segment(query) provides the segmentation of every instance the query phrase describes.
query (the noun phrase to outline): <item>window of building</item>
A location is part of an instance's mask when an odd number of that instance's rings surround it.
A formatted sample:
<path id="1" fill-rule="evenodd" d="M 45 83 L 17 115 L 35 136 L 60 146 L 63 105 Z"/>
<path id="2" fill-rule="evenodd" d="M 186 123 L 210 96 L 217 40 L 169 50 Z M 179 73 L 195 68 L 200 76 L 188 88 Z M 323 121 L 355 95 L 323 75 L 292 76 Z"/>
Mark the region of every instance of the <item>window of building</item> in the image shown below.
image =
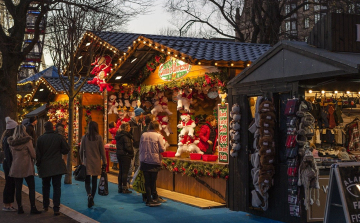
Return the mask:
<path id="1" fill-rule="evenodd" d="M 285 31 L 290 31 L 290 21 L 287 21 L 285 24 Z"/>
<path id="2" fill-rule="evenodd" d="M 304 22 L 304 26 L 305 28 L 309 28 L 310 26 L 310 20 L 308 16 L 307 18 L 305 18 Z"/>
<path id="3" fill-rule="evenodd" d="M 304 39 L 305 42 L 308 42 L 308 38 L 307 35 Z"/>
<path id="4" fill-rule="evenodd" d="M 348 9 L 348 13 L 355 13 L 355 5 L 354 4 L 350 4 Z"/>
<path id="5" fill-rule="evenodd" d="M 315 21 L 315 25 L 320 19 L 320 14 L 318 13 L 316 14 L 315 15 L 314 19 Z"/>
<path id="6" fill-rule="evenodd" d="M 305 4 L 307 5 L 304 5 L 304 9 L 302 10 L 306 11 L 309 10 L 309 4 Z M 304 0 L 304 2 L 308 2 L 308 0 Z"/>
<path id="7" fill-rule="evenodd" d="M 285 14 L 291 13 L 290 12 L 290 5 L 286 5 L 285 8 Z"/>
<path id="8" fill-rule="evenodd" d="M 320 9 L 320 5 L 314 5 L 314 11 L 319 11 Z M 320 3 L 320 1 L 318 0 L 314 0 L 314 3 Z"/>

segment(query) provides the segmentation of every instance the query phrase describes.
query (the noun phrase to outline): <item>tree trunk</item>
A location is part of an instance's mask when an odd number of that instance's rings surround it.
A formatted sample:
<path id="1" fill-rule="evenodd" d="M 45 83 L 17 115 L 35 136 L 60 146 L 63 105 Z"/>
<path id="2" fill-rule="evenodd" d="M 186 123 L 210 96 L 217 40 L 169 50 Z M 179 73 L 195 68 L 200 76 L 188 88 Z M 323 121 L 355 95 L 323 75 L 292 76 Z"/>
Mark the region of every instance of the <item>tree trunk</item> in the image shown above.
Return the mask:
<path id="1" fill-rule="evenodd" d="M 68 142 L 70 149 L 70 150 L 67 157 L 67 169 L 68 173 L 65 176 L 64 183 L 67 184 L 72 184 L 72 165 L 73 147 L 73 131 L 74 113 L 74 99 L 73 97 L 69 97 L 69 110 L 68 108 L 69 113 L 69 117 L 68 134 Z"/>
<path id="2" fill-rule="evenodd" d="M 3 57 L 3 66 L 0 70 L 0 127 L 0 131 L 1 135 L 5 129 L 6 123 L 4 118 L 8 116 L 15 120 L 17 120 L 17 96 L 16 98 L 17 90 L 17 73 L 19 65 L 10 60 Z"/>

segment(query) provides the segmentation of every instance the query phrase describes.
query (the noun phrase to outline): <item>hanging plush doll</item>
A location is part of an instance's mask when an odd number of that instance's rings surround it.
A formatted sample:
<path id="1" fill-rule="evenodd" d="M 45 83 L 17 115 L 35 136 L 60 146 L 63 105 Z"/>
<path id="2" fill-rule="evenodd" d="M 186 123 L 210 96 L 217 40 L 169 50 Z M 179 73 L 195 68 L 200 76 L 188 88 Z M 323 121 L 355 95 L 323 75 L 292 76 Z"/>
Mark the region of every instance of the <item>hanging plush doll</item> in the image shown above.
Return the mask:
<path id="1" fill-rule="evenodd" d="M 169 124 L 169 120 L 168 116 L 157 116 L 157 120 L 158 120 L 160 124 L 161 130 L 163 130 L 166 134 L 168 136 L 173 133 L 171 129 Z"/>
<path id="2" fill-rule="evenodd" d="M 182 114 L 180 118 L 181 120 L 180 124 L 177 125 L 177 127 L 181 129 L 180 135 L 178 136 L 183 137 L 187 134 L 191 137 L 195 136 L 194 135 L 194 129 L 196 126 L 195 121 L 192 120 L 190 114 L 184 114 L 186 113 Z"/>
<path id="3" fill-rule="evenodd" d="M 152 110 L 151 109 L 151 114 L 153 114 L 155 116 L 159 115 L 157 114 L 164 111 L 163 110 L 161 103 L 160 105 L 160 100 L 158 96 L 154 96 L 154 98 L 152 100 L 154 104 L 153 106 L 154 106 Z"/>
<path id="4" fill-rule="evenodd" d="M 118 129 L 118 128 L 115 123 L 116 122 L 113 122 L 109 123 L 109 131 L 112 136 L 112 139 L 111 144 L 116 144 L 116 140 L 115 139 L 116 133 Z"/>
<path id="5" fill-rule="evenodd" d="M 166 97 L 162 97 L 161 103 L 160 103 L 162 107 L 163 111 L 164 112 L 165 112 L 169 115 L 170 115 L 174 114 L 169 110 L 168 105 L 168 99 Z"/>
<path id="6" fill-rule="evenodd" d="M 190 107 L 192 96 L 192 90 L 188 88 L 184 89 L 186 90 L 182 90 L 178 93 L 180 94 L 176 97 L 178 97 L 178 101 L 177 110 L 185 109 L 185 112 L 190 112 Z"/>
<path id="7" fill-rule="evenodd" d="M 108 89 L 106 90 L 110 91 L 112 90 L 112 86 L 109 84 L 107 84 L 105 80 L 108 75 L 111 71 L 112 64 L 111 63 L 111 57 L 107 55 L 105 56 L 98 57 L 94 60 L 96 61 L 90 65 L 95 65 L 95 66 L 91 72 L 91 74 L 95 75 L 94 79 L 93 77 L 93 80 L 87 82 L 90 84 L 98 85 L 100 88 L 101 93 L 104 89 Z"/>
<path id="8" fill-rule="evenodd" d="M 308 148 L 305 152 L 305 155 L 300 165 L 299 169 L 299 173 L 298 186 L 304 185 L 305 194 L 305 198 L 304 202 L 305 208 L 307 211 L 314 202 L 315 198 L 315 192 L 317 192 L 316 203 L 319 207 L 320 206 L 319 195 L 319 188 L 320 190 L 319 181 L 319 171 L 312 153 Z M 313 188 L 314 190 L 314 195 L 313 197 L 311 196 Z"/>
<path id="9" fill-rule="evenodd" d="M 116 100 L 117 99 L 116 95 L 111 95 L 109 96 L 108 109 L 108 114 L 118 114 L 117 108 L 118 104 Z"/>

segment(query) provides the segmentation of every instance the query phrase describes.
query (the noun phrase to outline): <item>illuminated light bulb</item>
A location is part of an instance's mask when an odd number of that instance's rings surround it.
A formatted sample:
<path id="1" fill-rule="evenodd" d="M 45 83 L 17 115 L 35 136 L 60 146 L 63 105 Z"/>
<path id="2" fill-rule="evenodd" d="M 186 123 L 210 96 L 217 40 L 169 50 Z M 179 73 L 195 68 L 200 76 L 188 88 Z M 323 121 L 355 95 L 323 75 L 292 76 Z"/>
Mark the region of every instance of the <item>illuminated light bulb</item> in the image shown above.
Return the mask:
<path id="1" fill-rule="evenodd" d="M 336 94 L 338 94 L 338 91 L 333 92 Z"/>
<path id="2" fill-rule="evenodd" d="M 138 41 L 140 41 L 140 38 L 138 38 Z"/>
<path id="3" fill-rule="evenodd" d="M 198 65 L 201 65 L 201 62 L 198 62 Z"/>
<path id="4" fill-rule="evenodd" d="M 231 66 L 234 66 L 233 62 L 232 64 L 231 62 Z"/>
<path id="5" fill-rule="evenodd" d="M 159 47 L 155 46 L 156 49 Z"/>
<path id="6" fill-rule="evenodd" d="M 186 57 L 182 57 L 183 61 L 185 58 Z"/>
<path id="7" fill-rule="evenodd" d="M 161 49 L 161 51 L 164 51 L 164 49 Z"/>
<path id="8" fill-rule="evenodd" d="M 215 66 L 219 65 L 217 64 L 219 63 L 215 63 Z"/>
<path id="9" fill-rule="evenodd" d="M 144 44 L 146 44 L 146 41 L 143 41 Z"/>
<path id="10" fill-rule="evenodd" d="M 123 54 L 126 55 L 126 53 Z"/>
<path id="11" fill-rule="evenodd" d="M 132 49 L 131 48 L 129 45 L 128 49 Z"/>
<path id="12" fill-rule="evenodd" d="M 168 52 L 169 55 L 171 52 Z"/>
<path id="13" fill-rule="evenodd" d="M 248 63 L 247 65 L 249 68 L 250 64 L 250 63 Z"/>
<path id="14" fill-rule="evenodd" d="M 152 46 L 151 42 L 150 44 L 149 42 L 149 46 Z"/>
<path id="15" fill-rule="evenodd" d="M 350 94 L 350 91 L 346 91 L 347 94 Z"/>
<path id="16" fill-rule="evenodd" d="M 309 90 L 309 93 L 312 93 L 312 90 Z"/>
<path id="17" fill-rule="evenodd" d="M 320 92 L 323 94 L 326 92 L 323 90 Z"/>

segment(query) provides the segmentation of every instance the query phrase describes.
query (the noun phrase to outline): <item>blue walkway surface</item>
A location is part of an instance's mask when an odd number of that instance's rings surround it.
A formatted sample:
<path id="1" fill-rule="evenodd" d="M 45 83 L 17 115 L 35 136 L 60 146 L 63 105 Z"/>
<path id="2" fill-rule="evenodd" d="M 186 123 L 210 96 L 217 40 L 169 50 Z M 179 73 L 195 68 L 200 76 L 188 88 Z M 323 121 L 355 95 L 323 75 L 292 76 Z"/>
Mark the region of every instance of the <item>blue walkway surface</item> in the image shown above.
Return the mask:
<path id="1" fill-rule="evenodd" d="M 183 223 L 187 222 L 212 223 L 217 223 L 221 222 L 228 223 L 238 222 L 251 223 L 278 223 L 278 221 L 271 220 L 259 217 L 242 212 L 235 212 L 225 208 L 201 209 L 170 200 L 158 207 L 147 207 L 142 201 L 141 194 L 134 192 L 126 195 L 117 193 L 117 185 L 109 182 L 109 196 L 104 196 L 96 195 L 94 200 L 96 205 L 91 208 L 87 208 L 87 196 L 83 182 L 78 182 L 73 179 L 73 184 L 69 185 L 62 184 L 62 190 L 61 203 L 91 218 L 103 223 L 111 223 L 154 222 L 174 223 L 179 222 Z M 41 178 L 35 177 L 36 192 L 42 193 Z"/>

